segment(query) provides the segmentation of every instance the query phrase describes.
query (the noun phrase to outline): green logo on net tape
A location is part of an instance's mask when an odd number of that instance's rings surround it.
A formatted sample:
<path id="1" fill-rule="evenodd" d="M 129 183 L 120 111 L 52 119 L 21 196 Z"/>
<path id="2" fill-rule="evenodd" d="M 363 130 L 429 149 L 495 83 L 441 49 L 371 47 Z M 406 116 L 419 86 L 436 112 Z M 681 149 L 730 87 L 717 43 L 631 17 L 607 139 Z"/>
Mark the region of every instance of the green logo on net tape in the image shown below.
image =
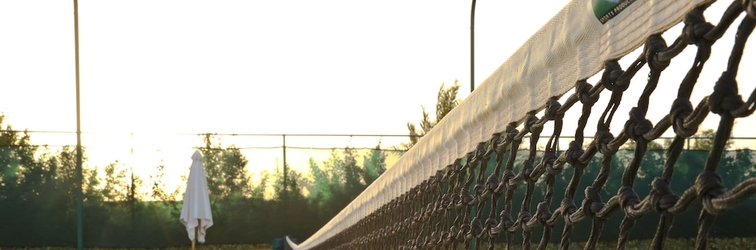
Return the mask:
<path id="1" fill-rule="evenodd" d="M 598 20 L 603 24 L 610 20 L 617 15 L 636 0 L 592 0 L 592 4 L 594 13 Z"/>

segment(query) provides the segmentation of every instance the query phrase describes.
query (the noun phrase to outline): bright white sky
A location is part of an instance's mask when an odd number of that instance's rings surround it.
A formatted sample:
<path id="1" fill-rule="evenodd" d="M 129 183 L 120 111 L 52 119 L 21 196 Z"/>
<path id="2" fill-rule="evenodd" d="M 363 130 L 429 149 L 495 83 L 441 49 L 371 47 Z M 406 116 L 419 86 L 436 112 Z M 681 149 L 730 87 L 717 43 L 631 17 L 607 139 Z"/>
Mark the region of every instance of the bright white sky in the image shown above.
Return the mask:
<path id="1" fill-rule="evenodd" d="M 116 159 L 134 163 L 145 172 L 163 162 L 170 171 L 188 171 L 193 146 L 202 145 L 201 136 L 176 135 L 182 133 L 238 133 L 407 134 L 406 122 L 419 120 L 421 104 L 433 111 L 440 83 L 452 84 L 457 78 L 461 86 L 461 100 L 470 92 L 469 39 L 470 1 L 449 0 L 379 1 L 328 0 L 314 1 L 108 1 L 80 0 L 79 4 L 82 130 L 91 133 L 83 136 L 92 165 L 102 166 Z M 73 6 L 72 1 L 30 1 L 0 1 L 0 108 L 13 128 L 35 131 L 76 131 Z M 492 1 L 480 0 L 476 9 L 475 84 L 482 82 L 543 24 L 566 4 L 567 0 L 537 1 Z M 34 144 L 75 145 L 75 134 L 46 134 L 32 133 Z M 234 142 L 238 147 L 257 146 L 253 137 L 223 138 L 224 146 Z M 711 10 L 711 21 L 716 23 L 728 1 L 719 1 Z M 680 65 L 675 82 L 669 84 L 676 86 L 691 63 L 691 59 Z M 693 99 L 694 104 L 712 91 L 708 87 Z M 331 146 L 342 147 L 351 142 L 344 138 Z M 749 130 L 741 130 L 736 136 L 756 136 Z M 384 147 L 405 139 L 384 139 Z M 373 138 L 364 145 L 352 145 L 373 147 L 378 139 Z M 725 57 L 729 54 L 725 48 L 714 53 Z M 731 32 L 721 43 L 731 44 Z M 626 112 L 618 112 L 618 117 L 624 121 Z M 740 89 L 746 97 L 752 89 Z M 129 152 L 132 144 L 135 152 L 132 159 Z M 679 29 L 667 40 L 672 42 Z M 709 74 L 718 75 L 721 70 Z"/>

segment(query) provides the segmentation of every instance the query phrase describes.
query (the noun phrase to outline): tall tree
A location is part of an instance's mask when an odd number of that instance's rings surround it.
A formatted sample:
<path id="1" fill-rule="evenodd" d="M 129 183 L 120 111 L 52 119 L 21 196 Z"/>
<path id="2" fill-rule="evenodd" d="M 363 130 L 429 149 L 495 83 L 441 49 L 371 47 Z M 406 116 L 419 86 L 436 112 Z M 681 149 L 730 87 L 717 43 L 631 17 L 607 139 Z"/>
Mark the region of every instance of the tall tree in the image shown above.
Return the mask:
<path id="1" fill-rule="evenodd" d="M 4 130 L 0 132 L 0 198 L 6 195 L 20 194 L 19 188 L 24 188 L 20 185 L 24 182 L 24 173 L 34 168 L 34 155 L 36 151 L 36 147 L 30 145 L 30 136 L 26 131 L 22 134 L 13 130 L 11 125 L 6 125 Z M 5 116 L 0 114 L 0 128 L 2 128 Z"/>
<path id="2" fill-rule="evenodd" d="M 238 198 L 251 195 L 252 189 L 247 169 L 248 161 L 238 148 L 233 145 L 224 148 L 219 141 L 214 143 L 212 134 L 205 134 L 203 139 L 205 145 L 199 149 L 203 156 L 203 164 L 205 167 L 210 194 L 213 200 L 229 198 L 233 197 Z"/>
<path id="3" fill-rule="evenodd" d="M 273 175 L 274 180 L 275 178 L 275 184 L 273 185 L 273 189 L 275 193 L 273 198 L 277 200 L 295 199 L 304 199 L 303 188 L 311 185 L 309 180 L 300 172 L 290 167 L 286 167 L 286 180 L 287 186 L 286 190 L 283 190 L 284 174 L 282 168 L 277 166 Z"/>
<path id="4" fill-rule="evenodd" d="M 435 118 L 431 118 L 425 107 L 421 105 L 422 115 L 421 119 L 417 125 L 411 122 L 406 123 L 410 135 L 409 142 L 400 144 L 404 149 L 408 150 L 418 142 L 419 137 L 414 135 L 423 135 L 427 133 L 437 124 L 453 109 L 458 105 L 459 101 L 457 98 L 460 86 L 458 80 L 455 80 L 455 83 L 447 88 L 443 82 L 437 94 L 437 100 L 435 114 Z M 417 129 L 419 124 L 420 130 Z"/>
<path id="5" fill-rule="evenodd" d="M 386 154 L 380 147 L 380 142 L 375 148 L 370 150 L 363 158 L 363 163 L 365 171 L 364 178 L 365 184 L 368 186 L 383 173 L 386 171 Z"/>

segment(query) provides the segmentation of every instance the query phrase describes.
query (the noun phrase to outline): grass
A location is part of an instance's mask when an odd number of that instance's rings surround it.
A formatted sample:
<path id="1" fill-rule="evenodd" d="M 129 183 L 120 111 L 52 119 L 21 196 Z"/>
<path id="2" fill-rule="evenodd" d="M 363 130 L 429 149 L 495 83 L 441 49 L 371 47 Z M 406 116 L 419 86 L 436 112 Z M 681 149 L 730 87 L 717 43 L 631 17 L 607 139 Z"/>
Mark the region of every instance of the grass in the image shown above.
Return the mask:
<path id="1" fill-rule="evenodd" d="M 250 244 L 228 245 L 211 245 L 197 244 L 196 247 L 197 250 L 268 250 L 272 249 L 272 245 L 268 244 Z M 190 245 L 183 247 L 154 248 L 86 248 L 84 249 L 95 250 L 136 250 L 146 249 L 154 250 L 152 249 L 171 250 L 184 250 L 191 249 Z M 22 250 L 20 249 L 29 250 L 75 250 L 75 247 L 49 247 L 27 248 L 6 248 L 0 247 L 0 250 Z"/>
<path id="2" fill-rule="evenodd" d="M 708 249 L 717 250 L 729 250 L 756 249 L 756 238 L 709 238 Z M 244 245 L 208 245 L 198 244 L 196 250 L 268 250 L 273 248 L 270 244 Z M 682 250 L 693 249 L 695 246 L 695 239 L 668 239 L 665 244 L 665 249 Z M 649 249 L 650 240 L 637 240 L 633 241 L 629 241 L 625 249 L 630 250 Z M 72 250 L 76 248 L 64 247 L 43 247 L 39 248 L 0 248 L 3 250 L 7 249 L 10 250 L 22 249 L 31 250 Z M 616 249 L 616 242 L 600 242 L 595 249 Z M 581 242 L 573 242 L 569 249 L 579 250 L 583 249 L 585 243 Z M 118 250 L 135 250 L 141 248 L 85 248 L 95 250 L 99 249 Z M 172 247 L 170 248 L 160 248 L 166 250 L 186 250 L 190 247 Z M 551 243 L 547 249 L 551 250 L 558 249 L 558 243 Z M 506 249 L 503 244 L 497 244 L 495 249 Z M 536 249 L 538 243 L 534 243 L 530 249 Z M 515 249 L 520 246 L 518 244 Z"/>
<path id="3" fill-rule="evenodd" d="M 709 238 L 708 243 L 708 249 L 715 250 L 731 250 L 756 249 L 756 238 Z M 664 249 L 681 250 L 695 249 L 695 238 L 688 239 L 682 238 L 680 239 L 666 239 Z M 625 248 L 627 250 L 648 250 L 652 240 L 632 240 L 628 242 Z M 599 242 L 596 247 L 596 249 L 616 249 L 617 243 L 613 241 L 608 242 Z M 585 245 L 585 242 L 573 242 L 568 249 L 573 250 L 582 250 Z M 559 249 L 559 243 L 550 243 L 546 249 L 553 250 Z M 497 245 L 494 249 L 506 249 L 505 245 Z M 531 249 L 537 249 L 537 243 L 531 244 Z"/>

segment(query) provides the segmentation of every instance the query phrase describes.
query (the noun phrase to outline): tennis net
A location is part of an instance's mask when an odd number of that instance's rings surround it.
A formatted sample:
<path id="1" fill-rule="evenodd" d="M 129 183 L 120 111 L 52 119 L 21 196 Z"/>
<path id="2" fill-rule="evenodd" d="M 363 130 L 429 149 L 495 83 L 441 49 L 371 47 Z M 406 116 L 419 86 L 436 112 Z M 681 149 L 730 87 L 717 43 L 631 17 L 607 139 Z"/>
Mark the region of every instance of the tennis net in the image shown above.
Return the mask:
<path id="1" fill-rule="evenodd" d="M 569 248 L 571 234 L 576 223 L 591 223 L 591 230 L 585 248 L 594 249 L 608 217 L 619 214 L 623 217 L 617 238 L 618 249 L 623 248 L 637 219 L 648 213 L 659 213 L 659 220 L 651 248 L 662 249 L 675 217 L 699 201 L 702 206 L 698 222 L 697 249 L 706 248 L 709 230 L 716 216 L 736 206 L 756 193 L 756 178 L 747 179 L 727 190 L 717 168 L 736 119 L 749 116 L 755 109 L 756 89 L 745 102 L 739 93 L 738 72 L 747 38 L 756 24 L 756 3 L 752 0 L 734 0 L 721 14 L 718 24 L 707 22 L 704 13 L 715 0 L 665 1 L 637 0 L 573 0 L 529 39 L 500 67 L 395 164 L 327 224 L 301 244 L 288 243 L 291 249 L 422 249 L 493 248 L 495 242 L 504 239 L 508 247 L 514 247 L 514 232 L 522 232 L 521 246 L 529 250 L 534 230 L 539 229 L 541 236 L 538 248 L 544 250 L 557 223 L 562 224 L 560 248 Z M 685 190 L 671 190 L 670 184 L 686 138 L 692 137 L 709 114 L 718 115 L 720 119 L 712 148 L 694 184 Z M 712 47 L 737 21 L 738 27 L 725 69 L 714 86 L 714 90 L 694 107 L 691 101 L 693 90 L 712 51 Z M 666 132 L 675 136 L 667 148 L 662 174 L 651 183 L 651 192 L 644 197 L 635 191 L 634 183 L 649 144 Z M 690 45 L 695 45 L 693 64 L 682 79 L 676 79 L 678 91 L 670 105 L 651 103 L 651 95 L 657 87 L 663 72 Z M 583 200 L 574 199 L 586 165 L 598 154 L 602 154 L 599 174 L 586 189 Z M 642 86 L 640 97 L 625 97 L 635 103 L 624 123 L 612 122 L 630 84 Z M 633 157 L 623 169 L 612 169 L 612 161 L 619 147 L 633 141 Z M 558 141 L 566 124 L 576 126 L 574 137 L 566 151 L 559 151 Z M 609 171 L 623 171 L 619 190 L 604 190 Z M 513 205 L 513 195 L 520 185 L 526 189 L 519 211 Z M 662 35 L 676 25 L 683 26 L 669 46 Z M 597 121 L 590 112 L 602 97 L 606 104 Z M 596 120 L 594 140 L 588 142 L 585 135 L 590 119 Z M 633 53 L 639 55 L 623 69 L 619 60 Z M 537 182 L 544 198 L 532 207 Z M 553 204 L 555 190 L 564 190 L 564 199 L 558 204 Z M 669 111 L 653 123 L 649 117 L 660 109 Z M 569 178 L 567 187 L 555 187 L 555 178 Z M 648 77 L 639 81 L 635 76 L 647 66 Z M 521 146 L 529 151 L 524 159 L 516 159 Z M 571 177 L 563 173 L 568 166 L 573 169 Z M 530 138 L 528 144 L 522 145 L 526 135 Z M 543 135 L 546 145 L 538 144 Z"/>

